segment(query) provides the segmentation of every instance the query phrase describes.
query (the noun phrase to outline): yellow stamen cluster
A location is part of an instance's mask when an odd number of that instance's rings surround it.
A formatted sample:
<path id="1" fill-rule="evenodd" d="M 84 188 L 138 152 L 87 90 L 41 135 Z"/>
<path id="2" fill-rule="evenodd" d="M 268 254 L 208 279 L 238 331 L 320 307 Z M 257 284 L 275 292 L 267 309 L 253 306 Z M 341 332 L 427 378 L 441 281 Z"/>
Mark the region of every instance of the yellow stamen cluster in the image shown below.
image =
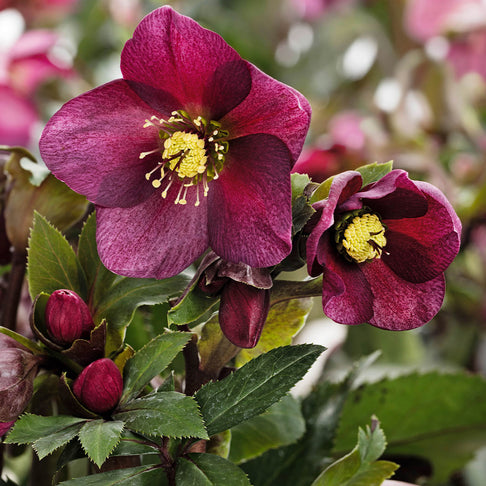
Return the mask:
<path id="1" fill-rule="evenodd" d="M 342 245 L 349 256 L 358 263 L 362 263 L 376 258 L 380 258 L 387 241 L 384 235 L 385 229 L 379 217 L 375 214 L 366 213 L 360 216 L 355 216 L 345 229 L 342 241 Z"/>
<path id="2" fill-rule="evenodd" d="M 191 118 L 185 111 L 173 111 L 169 120 L 159 119 L 155 115 L 145 121 L 144 128 L 155 127 L 158 131 L 161 145 L 150 151 L 140 153 L 140 160 L 151 154 L 161 153 L 162 158 L 152 170 L 145 174 L 147 180 L 151 180 L 153 187 L 158 188 L 163 186 L 162 197 L 166 199 L 169 189 L 176 178 L 180 180 L 179 192 L 175 200 L 175 204 L 186 204 L 187 189 L 195 188 L 195 205 L 200 206 L 199 191 L 199 184 L 203 189 L 203 195 L 207 196 L 209 188 L 208 182 L 219 177 L 219 172 L 223 166 L 228 146 L 227 138 L 228 132 L 221 129 L 221 125 L 215 121 L 206 121 L 203 117 Z M 156 171 L 160 171 L 160 177 L 152 179 Z"/>

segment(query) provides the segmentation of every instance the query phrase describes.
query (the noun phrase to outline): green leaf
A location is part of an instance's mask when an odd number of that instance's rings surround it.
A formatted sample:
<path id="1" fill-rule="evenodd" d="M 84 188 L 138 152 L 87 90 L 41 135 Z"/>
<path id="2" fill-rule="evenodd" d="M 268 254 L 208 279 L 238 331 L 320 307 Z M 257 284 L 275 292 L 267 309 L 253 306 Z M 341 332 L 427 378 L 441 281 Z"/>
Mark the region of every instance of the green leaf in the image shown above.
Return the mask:
<path id="1" fill-rule="evenodd" d="M 393 167 L 393 160 L 385 163 L 379 163 L 375 162 L 355 169 L 357 171 L 362 175 L 363 181 L 362 186 L 364 187 L 370 184 L 379 180 L 391 171 Z"/>
<path id="2" fill-rule="evenodd" d="M 124 423 L 119 421 L 112 421 L 97 420 L 86 422 L 82 427 L 79 433 L 79 440 L 84 450 L 90 459 L 99 467 L 103 464 L 120 440 L 122 431 L 124 427 Z"/>
<path id="3" fill-rule="evenodd" d="M 287 395 L 278 402 L 270 407 L 265 413 L 233 427 L 231 430 L 232 435 L 229 459 L 235 463 L 239 463 L 248 460 L 261 454 L 267 450 L 289 444 L 297 441 L 305 433 L 305 422 L 302 415 L 299 402 L 291 396 Z"/>
<path id="4" fill-rule="evenodd" d="M 157 392 L 146 397 L 134 400 L 125 405 L 121 411 L 114 415 L 114 418 L 125 422 L 127 428 L 139 433 L 150 436 L 165 436 L 173 438 L 192 437 L 208 439 L 197 403 L 194 398 L 177 392 Z"/>
<path id="5" fill-rule="evenodd" d="M 87 289 L 86 276 L 72 248 L 62 234 L 56 229 L 40 214 L 35 213 L 33 226 L 29 242 L 28 257 L 28 277 L 30 294 L 32 298 L 42 292 L 51 293 L 58 289 L 70 289 L 79 294 L 81 298 L 86 299 Z"/>
<path id="6" fill-rule="evenodd" d="M 127 278 L 127 277 L 117 279 L 109 289 L 105 289 L 102 296 L 95 309 L 93 319 L 98 322 L 105 318 L 112 329 L 118 330 L 127 326 L 130 322 L 137 307 L 141 305 L 150 305 L 159 304 L 165 302 L 167 298 L 175 295 L 187 285 L 188 278 L 183 274 L 162 280 L 150 279 Z"/>
<path id="7" fill-rule="evenodd" d="M 244 472 L 237 466 L 231 462 L 215 455 L 202 453 L 198 454 L 189 454 L 189 460 L 182 458 L 179 459 L 176 472 L 176 486 L 252 486 Z"/>
<path id="8" fill-rule="evenodd" d="M 36 451 L 40 460 L 48 455 L 74 438 L 80 430 L 86 419 L 68 416 L 41 416 L 30 414 L 25 414 L 17 420 L 15 425 L 5 440 L 5 443 L 27 444 L 31 444 Z"/>
<path id="9" fill-rule="evenodd" d="M 174 332 L 160 335 L 148 343 L 126 362 L 124 370 L 124 388 L 121 401 L 123 403 L 138 395 L 143 388 L 149 383 L 152 378 L 162 372 L 167 367 L 186 344 L 191 337 L 191 333 L 186 333 Z"/>
<path id="10" fill-rule="evenodd" d="M 152 486 L 162 484 L 164 473 L 160 467 L 151 465 L 149 466 L 141 466 L 130 468 L 115 470 L 69 480 L 59 483 L 60 486 L 148 486 Z"/>
<path id="11" fill-rule="evenodd" d="M 312 308 L 313 301 L 312 298 L 297 299 L 287 300 L 276 304 L 271 307 L 260 338 L 256 346 L 250 349 L 244 349 L 237 355 L 235 365 L 239 367 L 259 355 L 279 346 L 290 345 L 292 341 L 292 337 L 296 335 L 305 323 L 307 316 Z"/>
<path id="12" fill-rule="evenodd" d="M 471 459 L 478 447 L 486 445 L 486 381 L 482 377 L 461 373 L 441 374 L 437 372 L 431 372 L 424 374 L 413 374 L 364 385 L 350 394 L 343 411 L 335 444 L 334 451 L 339 454 L 350 447 L 353 430 L 365 423 L 371 414 L 379 416 L 389 444 L 387 453 L 393 455 L 412 455 L 422 457 L 432 463 L 434 474 L 430 484 L 445 483 L 452 472 L 461 468 Z"/>
<path id="13" fill-rule="evenodd" d="M 386 446 L 386 441 L 384 433 L 376 419 L 372 419 L 372 424 L 371 429 L 368 425 L 365 432 L 361 427 L 358 432 L 358 443 L 352 451 L 326 468 L 312 484 L 311 486 L 380 486 L 384 480 L 392 476 L 398 465 L 388 461 L 376 461 L 384 453 Z"/>
<path id="14" fill-rule="evenodd" d="M 90 293 L 89 301 L 92 308 L 96 308 L 103 295 L 112 285 L 114 281 L 118 276 L 107 269 L 102 263 L 99 257 L 96 242 L 96 215 L 93 211 L 89 216 L 84 225 L 81 232 L 78 245 L 78 257 L 87 277 L 87 282 Z"/>
<path id="15" fill-rule="evenodd" d="M 263 412 L 288 392 L 290 388 L 298 382 L 325 348 L 321 346 L 306 344 L 307 345 L 287 346 L 274 349 L 267 353 L 256 358 L 221 381 L 209 383 L 199 390 L 196 394 L 196 398 L 199 403 L 210 436 L 223 431 Z"/>
<path id="16" fill-rule="evenodd" d="M 302 412 L 306 422 L 306 431 L 304 435 L 297 443 L 277 449 L 273 449 L 254 459 L 243 464 L 242 467 L 248 474 L 252 483 L 256 486 L 309 486 L 322 470 L 332 462 L 330 455 L 340 416 L 347 397 L 362 369 L 370 365 L 377 357 L 379 353 L 374 353 L 354 365 L 343 381 L 338 383 L 322 380 L 302 402 Z M 355 441 L 356 429 L 353 437 Z"/>
<path id="17" fill-rule="evenodd" d="M 305 189 L 316 185 L 310 182 L 311 180 L 307 174 L 292 173 L 291 175 L 292 195 L 292 233 L 295 234 L 300 231 L 315 211 L 312 207 L 309 201 L 311 190 Z"/>
<path id="18" fill-rule="evenodd" d="M 149 446 L 150 442 L 142 436 L 125 429 L 122 434 L 121 439 L 119 443 L 110 456 L 139 455 L 153 454 L 158 455 L 160 452 L 155 443 Z"/>
<path id="19" fill-rule="evenodd" d="M 172 307 L 168 313 L 168 320 L 169 324 L 182 325 L 191 323 L 197 320 L 213 309 L 219 301 L 219 297 L 212 297 L 205 294 L 196 287 L 194 286 L 184 297 L 184 298 L 173 307 Z"/>

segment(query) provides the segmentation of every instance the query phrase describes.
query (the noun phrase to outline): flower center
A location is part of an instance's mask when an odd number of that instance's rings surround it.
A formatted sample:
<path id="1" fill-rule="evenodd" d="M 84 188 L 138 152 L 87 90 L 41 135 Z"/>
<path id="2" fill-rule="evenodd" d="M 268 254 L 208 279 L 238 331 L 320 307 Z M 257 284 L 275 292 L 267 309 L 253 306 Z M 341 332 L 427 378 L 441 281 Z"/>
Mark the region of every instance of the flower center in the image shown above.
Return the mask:
<path id="1" fill-rule="evenodd" d="M 387 242 L 385 235 L 386 228 L 377 214 L 371 212 L 366 208 L 347 213 L 343 217 L 335 226 L 336 232 L 336 241 L 338 250 L 350 261 L 361 263 L 381 257 L 384 248 Z"/>
<path id="2" fill-rule="evenodd" d="M 221 125 L 215 121 L 207 121 L 202 117 L 192 118 L 182 110 L 172 112 L 168 120 L 160 119 L 154 116 L 149 120 L 145 120 L 144 128 L 155 127 L 158 131 L 161 142 L 156 149 L 140 153 L 140 159 L 144 159 L 147 155 L 161 152 L 161 159 L 154 168 L 145 175 L 154 188 L 162 188 L 161 197 L 166 198 L 169 190 L 175 180 L 179 180 L 179 191 L 175 200 L 175 204 L 187 204 L 188 189 L 196 189 L 191 191 L 195 196 L 195 207 L 200 205 L 199 187 L 202 186 L 203 196 L 207 196 L 209 189 L 208 181 L 219 178 L 219 174 L 223 168 L 228 146 L 227 138 L 228 132 L 221 129 Z"/>

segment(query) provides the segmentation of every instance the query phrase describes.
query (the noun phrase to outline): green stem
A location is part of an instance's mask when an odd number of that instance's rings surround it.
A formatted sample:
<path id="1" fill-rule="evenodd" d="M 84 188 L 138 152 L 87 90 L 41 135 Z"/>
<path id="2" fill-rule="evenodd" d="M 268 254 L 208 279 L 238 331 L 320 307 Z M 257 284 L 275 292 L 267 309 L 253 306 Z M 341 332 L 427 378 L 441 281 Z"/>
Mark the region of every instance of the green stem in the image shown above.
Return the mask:
<path id="1" fill-rule="evenodd" d="M 271 306 L 280 302 L 293 299 L 300 298 L 320 296 L 322 293 L 322 276 L 311 280 L 301 281 L 297 281 L 275 280 L 271 290 L 270 303 Z"/>

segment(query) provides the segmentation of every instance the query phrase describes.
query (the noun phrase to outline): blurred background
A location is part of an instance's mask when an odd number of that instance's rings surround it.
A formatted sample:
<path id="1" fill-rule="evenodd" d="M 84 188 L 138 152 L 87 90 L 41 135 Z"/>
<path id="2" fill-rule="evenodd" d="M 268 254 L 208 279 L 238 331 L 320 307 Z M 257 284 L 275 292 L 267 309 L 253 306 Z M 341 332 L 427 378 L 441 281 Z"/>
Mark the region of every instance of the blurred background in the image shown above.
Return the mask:
<path id="1" fill-rule="evenodd" d="M 295 171 L 306 172 L 318 183 L 332 175 L 370 162 L 394 160 L 394 167 L 408 170 L 412 178 L 430 181 L 444 192 L 463 221 L 462 251 L 446 273 L 447 291 L 443 308 L 432 322 L 417 330 L 398 333 L 386 332 L 366 325 L 349 327 L 337 325 L 324 318 L 318 301 L 297 341 L 320 342 L 328 347 L 326 370 L 337 375 L 356 359 L 380 349 L 382 354 L 370 371 L 377 376 L 413 369 L 465 370 L 486 375 L 486 21 L 486 0 L 184 0 L 169 2 L 145 0 L 0 0 L 0 145 L 19 145 L 27 148 L 38 157 L 38 140 L 45 122 L 66 101 L 91 88 L 121 76 L 119 62 L 121 49 L 144 14 L 166 3 L 218 33 L 244 57 L 270 75 L 302 92 L 313 105 L 313 117 L 308 139 Z M 486 450 L 480 451 L 455 484 L 478 486 L 486 484 Z M 128 336 L 135 348 L 151 332 L 149 320 L 137 316 Z M 0 265 L 8 265 L 8 250 L 0 248 Z M 295 393 L 305 393 L 305 384 Z"/>

